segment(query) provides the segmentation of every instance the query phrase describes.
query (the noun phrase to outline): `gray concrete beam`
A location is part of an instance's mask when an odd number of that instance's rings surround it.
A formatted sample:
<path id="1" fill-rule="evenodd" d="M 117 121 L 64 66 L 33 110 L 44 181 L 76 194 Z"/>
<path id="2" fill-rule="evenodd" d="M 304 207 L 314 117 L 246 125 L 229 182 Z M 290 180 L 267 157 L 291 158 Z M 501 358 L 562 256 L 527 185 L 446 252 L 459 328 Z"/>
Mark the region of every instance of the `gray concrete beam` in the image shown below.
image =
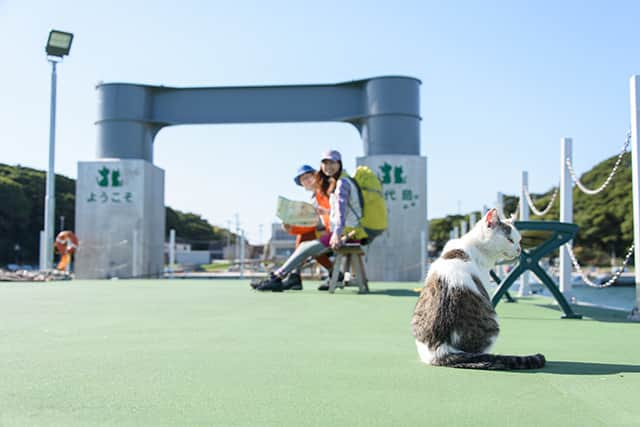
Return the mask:
<path id="1" fill-rule="evenodd" d="M 336 84 L 276 86 L 178 88 L 120 83 L 102 83 L 97 86 L 99 103 L 97 124 L 98 128 L 97 158 L 137 158 L 153 162 L 153 140 L 161 127 L 182 124 L 254 123 L 321 122 L 333 121 L 351 123 L 361 133 L 364 155 L 391 154 L 420 155 L 419 80 L 411 77 L 389 76 Z"/>

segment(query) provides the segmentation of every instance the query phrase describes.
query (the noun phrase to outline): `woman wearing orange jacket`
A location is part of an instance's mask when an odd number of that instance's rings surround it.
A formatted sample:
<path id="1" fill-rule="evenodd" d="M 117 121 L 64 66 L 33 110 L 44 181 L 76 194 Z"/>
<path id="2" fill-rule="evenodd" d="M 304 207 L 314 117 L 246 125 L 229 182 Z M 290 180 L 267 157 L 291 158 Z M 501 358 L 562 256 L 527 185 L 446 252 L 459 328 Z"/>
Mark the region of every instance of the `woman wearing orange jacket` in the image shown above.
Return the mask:
<path id="1" fill-rule="evenodd" d="M 313 240 L 302 242 L 281 267 L 271 272 L 269 278 L 257 283 L 253 288 L 259 291 L 266 291 L 281 292 L 288 289 L 302 289 L 301 281 L 296 287 L 291 286 L 288 280 L 291 272 L 300 267 L 307 258 L 328 254 L 332 250 L 340 247 L 349 236 L 342 234 L 346 227 L 351 227 L 361 215 L 362 208 L 355 191 L 352 191 L 352 185 L 348 181 L 347 174 L 343 170 L 340 152 L 331 150 L 323 154 L 321 161 L 321 170 L 317 172 L 315 181 L 320 193 L 329 198 L 330 204 L 330 210 L 318 207 L 323 215 L 329 213 L 331 231 L 324 231 L 320 237 Z M 326 290 L 329 286 L 321 285 L 318 290 Z"/>
<path id="2" fill-rule="evenodd" d="M 312 199 L 320 218 L 320 223 L 316 226 L 299 226 L 283 224 L 283 228 L 290 234 L 296 235 L 296 249 L 302 242 L 315 240 L 322 235 L 330 231 L 329 212 L 330 204 L 329 199 L 321 190 L 318 179 L 316 170 L 312 167 L 308 165 L 302 165 L 298 170 L 294 178 L 294 182 L 299 186 L 303 187 L 308 191 L 313 192 Z M 292 272 L 283 283 L 284 289 L 302 289 L 302 284 L 299 272 Z M 318 263 L 325 267 L 328 271 L 332 270 L 333 264 L 327 254 L 321 254 L 314 257 Z"/>
<path id="3" fill-rule="evenodd" d="M 291 234 L 297 235 L 296 248 L 301 242 L 315 239 L 324 232 L 328 232 L 330 223 L 329 218 L 330 202 L 328 197 L 321 191 L 317 177 L 317 171 L 312 167 L 308 165 L 303 165 L 298 170 L 294 180 L 296 184 L 303 187 L 308 191 L 313 192 L 312 199 L 320 218 L 320 224 L 313 226 L 299 226 L 283 224 L 284 229 Z"/>

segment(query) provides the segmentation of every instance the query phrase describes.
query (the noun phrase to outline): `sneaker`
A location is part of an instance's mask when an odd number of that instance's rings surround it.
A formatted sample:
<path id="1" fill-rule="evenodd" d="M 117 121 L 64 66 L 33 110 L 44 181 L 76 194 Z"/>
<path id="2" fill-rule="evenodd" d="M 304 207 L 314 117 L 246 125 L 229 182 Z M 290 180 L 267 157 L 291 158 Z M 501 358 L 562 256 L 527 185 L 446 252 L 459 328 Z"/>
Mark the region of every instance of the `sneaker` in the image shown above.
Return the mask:
<path id="1" fill-rule="evenodd" d="M 264 283 L 269 280 L 275 277 L 274 273 L 273 272 L 269 272 L 269 274 L 267 278 L 253 278 L 250 282 L 250 287 L 255 290 L 256 289 Z"/>
<path id="2" fill-rule="evenodd" d="M 303 288 L 301 278 L 299 273 L 293 273 L 289 274 L 289 275 L 282 283 L 284 291 L 285 290 L 302 290 Z"/>
<path id="3" fill-rule="evenodd" d="M 268 279 L 262 281 L 259 286 L 255 288 L 258 291 L 262 291 L 283 292 L 283 284 L 281 278 L 273 275 Z"/>
<path id="4" fill-rule="evenodd" d="M 329 283 L 331 279 L 331 275 L 329 275 L 329 276 L 325 282 L 319 286 L 318 285 L 318 290 L 321 291 L 328 291 L 329 289 Z M 338 277 L 338 282 L 343 282 L 344 278 L 344 274 L 341 272 L 339 272 Z"/>

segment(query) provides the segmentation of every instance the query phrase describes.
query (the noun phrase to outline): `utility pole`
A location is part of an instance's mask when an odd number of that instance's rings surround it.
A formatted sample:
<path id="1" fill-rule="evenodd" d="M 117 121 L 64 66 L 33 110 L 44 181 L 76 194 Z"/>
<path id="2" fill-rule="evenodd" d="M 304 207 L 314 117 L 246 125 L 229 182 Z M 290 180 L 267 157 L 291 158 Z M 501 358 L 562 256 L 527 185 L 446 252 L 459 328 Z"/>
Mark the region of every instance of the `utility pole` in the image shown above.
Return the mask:
<path id="1" fill-rule="evenodd" d="M 236 237 L 235 254 L 234 258 L 237 260 L 240 256 L 240 242 L 239 238 L 240 234 L 240 229 L 239 214 L 235 212 L 236 232 Z"/>

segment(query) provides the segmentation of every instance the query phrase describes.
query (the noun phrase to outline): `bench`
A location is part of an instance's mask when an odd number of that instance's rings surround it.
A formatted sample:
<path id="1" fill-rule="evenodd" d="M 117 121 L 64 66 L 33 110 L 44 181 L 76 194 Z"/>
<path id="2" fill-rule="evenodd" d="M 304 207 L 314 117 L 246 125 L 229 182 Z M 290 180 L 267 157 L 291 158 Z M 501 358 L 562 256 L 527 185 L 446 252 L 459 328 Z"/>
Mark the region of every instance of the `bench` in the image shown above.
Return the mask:
<path id="1" fill-rule="evenodd" d="M 335 258 L 333 271 L 329 283 L 329 292 L 334 293 L 336 288 L 344 288 L 348 272 L 350 277 L 348 281 L 350 286 L 358 286 L 359 290 L 358 293 L 363 294 L 369 292 L 368 283 L 363 258 L 364 252 L 360 244 L 346 244 L 335 251 Z M 341 271 L 344 275 L 344 281 L 339 283 L 338 278 Z"/>

